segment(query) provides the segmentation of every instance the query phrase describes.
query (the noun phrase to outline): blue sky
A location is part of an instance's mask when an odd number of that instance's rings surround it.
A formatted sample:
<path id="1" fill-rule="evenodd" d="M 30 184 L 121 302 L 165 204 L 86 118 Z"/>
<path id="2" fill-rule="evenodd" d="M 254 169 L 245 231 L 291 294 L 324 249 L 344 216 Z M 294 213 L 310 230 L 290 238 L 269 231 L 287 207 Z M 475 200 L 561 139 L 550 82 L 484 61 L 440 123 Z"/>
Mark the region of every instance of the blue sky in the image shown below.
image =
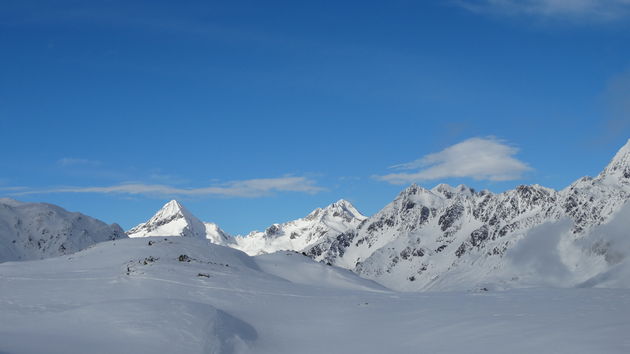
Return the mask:
<path id="1" fill-rule="evenodd" d="M 243 233 L 303 216 L 313 209 L 345 197 L 367 215 L 377 212 L 411 182 L 430 188 L 439 183 L 460 184 L 500 192 L 520 184 L 536 183 L 559 189 L 583 175 L 596 175 L 630 136 L 630 3 L 626 0 L 327 1 L 306 2 L 284 1 L 169 1 L 22 1 L 0 2 L 0 195 L 20 200 L 49 202 L 129 228 L 147 219 L 165 202 L 176 197 L 203 221 L 215 221 L 230 233 Z"/>

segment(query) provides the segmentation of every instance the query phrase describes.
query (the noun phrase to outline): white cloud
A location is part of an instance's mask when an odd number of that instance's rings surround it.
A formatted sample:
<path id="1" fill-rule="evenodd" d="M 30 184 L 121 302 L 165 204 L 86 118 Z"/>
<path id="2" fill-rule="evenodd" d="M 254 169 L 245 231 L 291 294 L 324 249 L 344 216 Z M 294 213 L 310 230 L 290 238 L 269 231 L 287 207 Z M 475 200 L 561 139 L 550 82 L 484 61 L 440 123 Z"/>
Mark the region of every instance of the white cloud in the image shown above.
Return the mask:
<path id="1" fill-rule="evenodd" d="M 523 15 L 544 17 L 551 18 L 565 18 L 589 20 L 606 21 L 616 20 L 630 15 L 630 0 L 456 0 L 457 4 L 471 11 L 479 13 L 491 13 L 513 15 Z"/>
<path id="2" fill-rule="evenodd" d="M 40 190 L 32 190 L 16 193 L 13 195 L 41 194 L 60 193 L 93 193 L 116 194 L 143 195 L 166 196 L 208 196 L 241 197 L 249 198 L 258 197 L 269 195 L 279 192 L 299 192 L 313 194 L 324 190 L 324 188 L 317 186 L 315 181 L 305 177 L 289 177 L 254 179 L 228 182 L 211 186 L 199 188 L 181 188 L 158 184 L 129 183 L 110 186 L 80 187 L 63 187 Z"/>
<path id="3" fill-rule="evenodd" d="M 519 150 L 506 144 L 502 141 L 492 137 L 482 138 L 472 138 L 451 146 L 439 152 L 426 155 L 418 160 L 389 167 L 400 170 L 416 170 L 409 172 L 394 173 L 375 177 L 376 179 L 394 184 L 401 184 L 455 177 L 461 178 L 465 177 L 479 180 L 502 181 L 520 179 L 523 173 L 531 169 L 527 164 L 513 157 Z"/>

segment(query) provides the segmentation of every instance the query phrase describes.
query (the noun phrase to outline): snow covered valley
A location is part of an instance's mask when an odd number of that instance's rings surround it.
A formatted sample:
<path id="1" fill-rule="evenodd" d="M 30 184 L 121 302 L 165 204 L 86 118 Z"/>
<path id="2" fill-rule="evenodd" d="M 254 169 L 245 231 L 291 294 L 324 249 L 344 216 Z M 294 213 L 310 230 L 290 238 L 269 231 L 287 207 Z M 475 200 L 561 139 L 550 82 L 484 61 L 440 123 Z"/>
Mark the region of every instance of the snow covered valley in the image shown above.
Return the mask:
<path id="1" fill-rule="evenodd" d="M 603 288 L 535 288 L 504 290 L 480 289 L 465 291 L 409 293 L 394 292 L 343 269 L 315 262 L 299 253 L 283 252 L 251 257 L 237 250 L 194 238 L 178 237 L 149 237 L 114 240 L 97 244 L 77 253 L 35 261 L 0 263 L 0 353 L 374 353 L 397 352 L 428 353 L 630 353 L 630 290 Z"/>

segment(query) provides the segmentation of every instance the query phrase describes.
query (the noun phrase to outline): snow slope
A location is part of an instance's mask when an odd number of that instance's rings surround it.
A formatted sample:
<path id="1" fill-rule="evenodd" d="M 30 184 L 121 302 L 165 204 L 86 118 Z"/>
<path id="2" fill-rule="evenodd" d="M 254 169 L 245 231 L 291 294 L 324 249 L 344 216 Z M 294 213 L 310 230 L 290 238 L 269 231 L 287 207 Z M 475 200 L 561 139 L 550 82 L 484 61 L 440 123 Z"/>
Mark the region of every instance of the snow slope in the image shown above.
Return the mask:
<path id="1" fill-rule="evenodd" d="M 297 284 L 328 288 L 333 288 L 359 290 L 379 290 L 386 291 L 387 289 L 370 280 L 364 279 L 359 277 L 350 271 L 339 267 L 325 266 L 322 264 L 314 261 L 305 255 L 291 251 L 279 251 L 274 253 L 260 255 L 255 258 L 257 264 L 264 272 L 269 273 Z"/>
<path id="2" fill-rule="evenodd" d="M 24 203 L 9 199 L 0 199 L 0 262 L 39 259 L 72 253 L 85 248 L 95 243 L 114 239 L 127 238 L 122 229 L 116 224 L 108 225 L 100 221 L 79 213 L 69 212 L 57 206 L 41 203 Z"/>
<path id="3" fill-rule="evenodd" d="M 151 219 L 144 223 L 138 225 L 127 232 L 128 236 L 132 238 L 138 237 L 159 236 L 175 236 L 190 237 L 200 239 L 207 239 L 216 244 L 227 244 L 232 242 L 232 237 L 226 233 L 215 224 L 208 222 L 202 222 L 191 213 L 181 204 L 175 200 L 171 200 L 162 207 Z"/>
<path id="4" fill-rule="evenodd" d="M 189 353 L 382 353 L 386 352 L 467 353 L 586 353 L 630 353 L 630 290 L 593 288 L 559 289 L 542 288 L 501 291 L 398 293 L 386 290 L 349 272 L 314 262 L 299 254 L 284 252 L 252 258 L 237 250 L 211 244 L 204 240 L 182 237 L 149 237 L 104 242 L 72 255 L 27 262 L 0 263 L 0 353 Z"/>

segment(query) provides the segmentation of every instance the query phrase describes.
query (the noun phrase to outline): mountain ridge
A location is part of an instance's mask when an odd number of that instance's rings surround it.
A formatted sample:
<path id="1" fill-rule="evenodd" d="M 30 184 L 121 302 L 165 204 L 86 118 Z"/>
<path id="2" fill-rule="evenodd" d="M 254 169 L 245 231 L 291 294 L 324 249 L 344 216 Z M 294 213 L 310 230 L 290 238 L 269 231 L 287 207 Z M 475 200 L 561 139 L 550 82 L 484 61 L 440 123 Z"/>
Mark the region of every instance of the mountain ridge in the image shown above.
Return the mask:
<path id="1" fill-rule="evenodd" d="M 317 208 L 303 218 L 283 223 L 274 223 L 263 231 L 252 231 L 248 235 L 235 237 L 236 244 L 233 246 L 251 255 L 256 255 L 284 250 L 301 251 L 313 244 L 337 235 L 355 227 L 366 218 L 347 200 L 341 199 L 323 208 Z"/>
<path id="2" fill-rule="evenodd" d="M 392 202 L 370 217 L 363 216 L 350 202 L 342 199 L 323 208 L 318 208 L 302 218 L 282 223 L 274 223 L 263 231 L 253 231 L 244 236 L 207 238 L 212 242 L 236 248 L 253 256 L 285 250 L 302 252 L 317 261 L 345 268 L 397 290 L 427 290 L 453 286 L 442 280 L 456 273 L 467 273 L 466 277 L 480 284 L 507 266 L 509 252 L 538 227 L 568 219 L 570 227 L 566 242 L 576 242 L 581 238 L 586 238 L 591 230 L 609 221 L 630 200 L 630 139 L 596 177 L 582 177 L 559 191 L 536 184 L 519 186 L 501 193 L 493 193 L 487 190 L 478 191 L 465 185 L 452 186 L 442 183 L 428 189 L 413 183 L 401 191 Z"/>
<path id="3" fill-rule="evenodd" d="M 56 205 L 45 203 L 28 203 L 6 198 L 0 198 L 0 262 L 11 261 L 33 260 L 70 254 L 84 249 L 96 243 L 123 238 L 127 237 L 121 227 L 116 224 L 108 225 L 101 221 L 80 213 L 68 211 Z"/>
<path id="4" fill-rule="evenodd" d="M 439 279 L 468 267 L 471 278 L 482 278 L 471 273 L 485 272 L 489 277 L 494 270 L 504 268 L 506 254 L 535 227 L 565 219 L 572 220 L 567 242 L 588 236 L 589 231 L 609 221 L 630 200 L 630 139 L 596 178 L 583 177 L 560 191 L 538 185 L 521 185 L 511 190 L 496 194 L 486 191 L 477 192 L 466 186 L 453 187 L 441 184 L 429 190 L 414 184 L 406 188 L 390 203 L 355 229 L 340 235 L 336 239 L 313 245 L 304 252 L 314 259 L 353 270 L 363 276 L 399 290 L 423 290 L 441 286 Z"/>
<path id="5" fill-rule="evenodd" d="M 483 190 L 479 191 L 464 185 L 452 186 L 440 183 L 429 190 L 414 183 L 405 188 L 387 205 L 370 217 L 363 216 L 348 200 L 341 199 L 323 208 L 317 208 L 302 218 L 282 223 L 274 223 L 262 231 L 253 231 L 245 236 L 232 237 L 216 224 L 201 221 L 176 200 L 169 201 L 148 220 L 124 233 L 117 225 L 109 225 L 77 213 L 71 213 L 53 205 L 24 203 L 9 199 L 0 199 L 0 228 L 4 229 L 1 242 L 5 243 L 0 260 L 36 259 L 75 252 L 97 242 L 124 237 L 177 236 L 201 239 L 238 249 L 252 256 L 281 251 L 298 251 L 317 261 L 344 268 L 396 290 L 416 291 L 449 289 L 464 284 L 472 288 L 490 280 L 511 286 L 529 277 L 510 269 L 513 253 L 545 230 L 552 235 L 539 241 L 547 246 L 541 252 L 554 252 L 570 272 L 579 272 L 572 281 L 576 284 L 592 282 L 591 278 L 626 260 L 630 250 L 620 249 L 619 236 L 609 239 L 601 236 L 612 229 L 609 224 L 625 225 L 624 212 L 630 198 L 630 139 L 596 177 L 581 177 L 560 191 L 539 185 L 521 185 L 498 194 Z M 30 204 L 34 211 L 15 216 L 17 210 L 28 209 Z M 30 220 L 28 227 L 24 228 L 24 220 Z"/>

